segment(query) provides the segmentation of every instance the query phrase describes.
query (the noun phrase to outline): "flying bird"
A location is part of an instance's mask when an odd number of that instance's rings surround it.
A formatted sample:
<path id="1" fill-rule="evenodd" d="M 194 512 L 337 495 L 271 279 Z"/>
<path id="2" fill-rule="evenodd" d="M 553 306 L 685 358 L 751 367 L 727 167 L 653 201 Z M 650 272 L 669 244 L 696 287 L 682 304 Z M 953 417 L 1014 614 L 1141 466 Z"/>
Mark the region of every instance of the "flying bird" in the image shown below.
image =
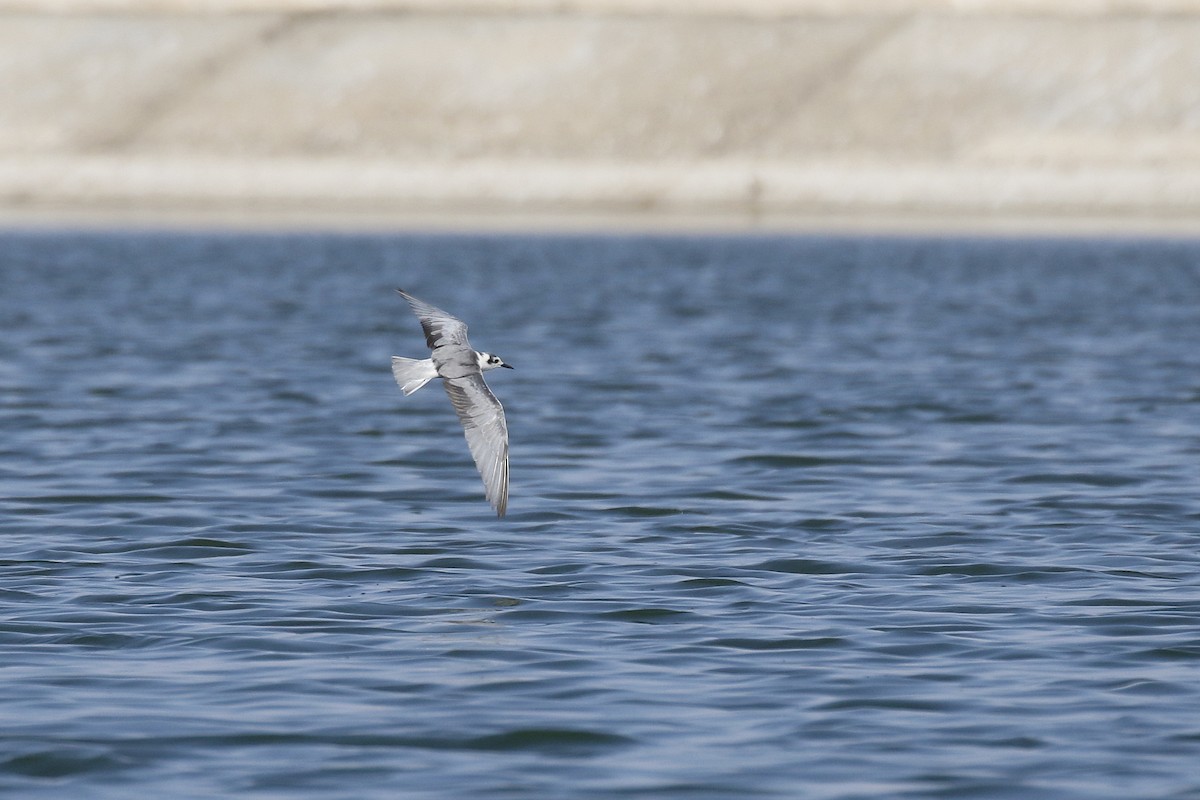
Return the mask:
<path id="1" fill-rule="evenodd" d="M 396 381 L 407 397 L 435 378 L 440 378 L 463 427 L 470 451 L 482 478 L 487 499 L 500 517 L 504 516 L 507 507 L 509 474 L 509 450 L 507 426 L 502 406 L 484 381 L 483 372 L 501 367 L 513 369 L 496 355 L 475 351 L 467 340 L 467 325 L 441 309 L 419 300 L 401 289 L 397 289 L 419 319 L 428 345 L 432 350 L 431 358 L 415 359 L 392 356 L 392 371 Z"/>

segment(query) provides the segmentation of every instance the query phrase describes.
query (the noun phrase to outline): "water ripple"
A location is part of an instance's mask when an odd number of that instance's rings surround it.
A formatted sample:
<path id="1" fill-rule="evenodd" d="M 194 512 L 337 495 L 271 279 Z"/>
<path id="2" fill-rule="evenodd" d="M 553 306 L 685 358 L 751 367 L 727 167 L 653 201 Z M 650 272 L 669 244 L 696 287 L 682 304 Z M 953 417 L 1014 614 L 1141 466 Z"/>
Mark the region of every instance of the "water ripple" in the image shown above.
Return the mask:
<path id="1" fill-rule="evenodd" d="M 778 238 L 133 235 L 52 233 L 0 235 L 0 543 L 0 794 L 21 798 L 232 797 L 258 798 L 965 797 L 1192 797 L 1200 793 L 1199 549 L 1200 250 L 1190 242 Z M 387 356 L 422 352 L 421 333 L 391 291 L 399 282 L 466 317 L 475 344 L 512 356 L 519 369 L 492 381 L 512 431 L 512 505 L 502 521 L 487 506 L 453 411 L 436 388 L 402 398 L 387 371 Z"/>

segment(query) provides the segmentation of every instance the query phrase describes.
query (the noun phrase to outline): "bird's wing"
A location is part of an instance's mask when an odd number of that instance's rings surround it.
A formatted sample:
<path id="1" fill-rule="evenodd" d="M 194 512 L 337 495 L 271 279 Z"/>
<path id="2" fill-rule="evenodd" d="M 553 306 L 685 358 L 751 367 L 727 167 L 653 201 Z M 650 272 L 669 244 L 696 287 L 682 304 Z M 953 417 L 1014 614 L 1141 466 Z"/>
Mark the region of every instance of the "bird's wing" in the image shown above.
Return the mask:
<path id="1" fill-rule="evenodd" d="M 406 300 L 418 318 L 425 334 L 428 346 L 432 349 L 448 344 L 469 347 L 466 324 L 443 310 L 429 304 L 414 297 L 401 289 L 396 290 Z"/>
<path id="2" fill-rule="evenodd" d="M 477 371 L 473 374 L 443 380 L 443 384 L 463 427 L 470 450 L 483 481 L 487 498 L 499 516 L 504 516 L 507 506 L 509 474 L 509 451 L 507 426 L 502 406 L 487 386 L 481 373 Z"/>

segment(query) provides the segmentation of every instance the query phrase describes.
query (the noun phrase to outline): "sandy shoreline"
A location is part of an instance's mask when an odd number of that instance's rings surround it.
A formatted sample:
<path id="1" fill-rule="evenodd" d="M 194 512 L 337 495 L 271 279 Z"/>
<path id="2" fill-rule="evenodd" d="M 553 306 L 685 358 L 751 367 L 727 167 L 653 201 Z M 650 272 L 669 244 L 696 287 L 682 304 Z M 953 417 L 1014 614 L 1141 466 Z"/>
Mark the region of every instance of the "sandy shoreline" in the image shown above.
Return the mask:
<path id="1" fill-rule="evenodd" d="M 262 234 L 326 233 L 335 234 L 484 234 L 550 236 L 570 235 L 797 236 L 844 235 L 862 236 L 1087 238 L 1104 239 L 1200 239 L 1200 226 L 1192 218 L 1100 217 L 1095 215 L 1015 216 L 856 214 L 783 215 L 746 219 L 724 214 L 702 215 L 673 214 L 643 215 L 589 211 L 570 214 L 494 214 L 461 209 L 444 213 L 356 211 L 331 211 L 327 209 L 197 209 L 193 207 L 117 208 L 39 207 L 5 211 L 0 217 L 0 232 L 97 231 Z"/>
<path id="2" fill-rule="evenodd" d="M 0 227 L 212 227 L 244 230 L 326 228 L 336 230 L 432 230 L 812 232 L 816 231 L 1046 233 L 1200 236 L 1194 205 L 1200 194 L 1200 171 L 1182 170 L 1165 177 L 1158 169 L 1036 169 L 999 166 L 951 169 L 938 164 L 862 165 L 724 160 L 695 163 L 652 163 L 495 160 L 421 164 L 349 159 L 145 159 L 88 157 L 0 162 L 0 181 L 8 190 L 8 202 L 0 207 Z"/>
<path id="3" fill-rule="evenodd" d="M 489 230 L 881 230 L 1082 231 L 1192 235 L 1200 231 L 1200 114 L 1194 88 L 1200 69 L 1200 2 L 1072 0 L 1048 10 L 1023 0 L 902 0 L 837 4 L 819 0 L 705 1 L 697 5 L 669 0 L 514 0 L 436 4 L 422 0 L 222 0 L 178 4 L 136 0 L 0 1 L 0 225 L 286 228 Z"/>

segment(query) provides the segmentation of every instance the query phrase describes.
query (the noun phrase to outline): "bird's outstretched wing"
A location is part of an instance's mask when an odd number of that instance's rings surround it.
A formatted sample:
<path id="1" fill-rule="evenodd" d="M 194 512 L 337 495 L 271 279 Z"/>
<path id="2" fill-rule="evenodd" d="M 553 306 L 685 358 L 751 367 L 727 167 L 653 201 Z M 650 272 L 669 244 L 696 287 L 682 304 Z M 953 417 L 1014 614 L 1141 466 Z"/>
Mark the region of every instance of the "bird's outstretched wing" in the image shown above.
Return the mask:
<path id="1" fill-rule="evenodd" d="M 504 516 L 507 506 L 509 474 L 509 450 L 507 426 L 502 406 L 487 386 L 481 373 L 477 371 L 473 374 L 443 380 L 443 384 L 463 427 L 470 451 L 483 480 L 486 497 L 499 516 Z"/>
<path id="2" fill-rule="evenodd" d="M 401 289 L 396 290 L 406 300 L 418 318 L 425 334 L 428 346 L 432 349 L 445 345 L 453 345 L 469 347 L 466 324 L 443 310 L 416 298 Z"/>

